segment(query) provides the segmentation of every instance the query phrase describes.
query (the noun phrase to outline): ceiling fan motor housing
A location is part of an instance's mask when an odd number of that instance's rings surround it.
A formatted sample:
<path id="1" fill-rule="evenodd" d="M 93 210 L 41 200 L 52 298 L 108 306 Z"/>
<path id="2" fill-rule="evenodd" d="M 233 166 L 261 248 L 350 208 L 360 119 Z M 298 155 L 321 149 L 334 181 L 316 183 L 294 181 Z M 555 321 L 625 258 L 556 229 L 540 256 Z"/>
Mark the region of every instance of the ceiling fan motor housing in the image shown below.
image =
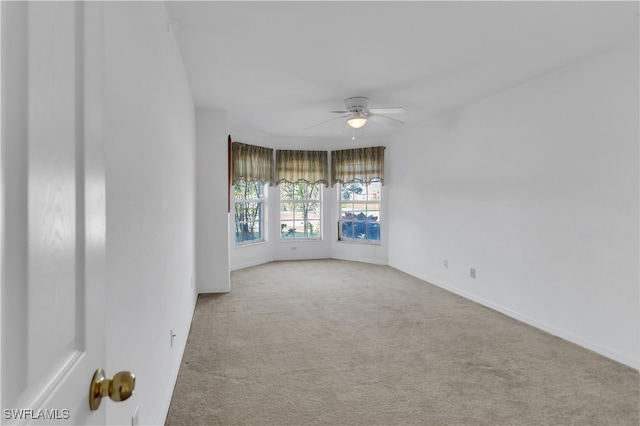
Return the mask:
<path id="1" fill-rule="evenodd" d="M 351 97 L 344 100 L 345 104 L 346 110 L 353 112 L 361 112 L 366 110 L 368 106 L 369 99 L 365 97 Z"/>

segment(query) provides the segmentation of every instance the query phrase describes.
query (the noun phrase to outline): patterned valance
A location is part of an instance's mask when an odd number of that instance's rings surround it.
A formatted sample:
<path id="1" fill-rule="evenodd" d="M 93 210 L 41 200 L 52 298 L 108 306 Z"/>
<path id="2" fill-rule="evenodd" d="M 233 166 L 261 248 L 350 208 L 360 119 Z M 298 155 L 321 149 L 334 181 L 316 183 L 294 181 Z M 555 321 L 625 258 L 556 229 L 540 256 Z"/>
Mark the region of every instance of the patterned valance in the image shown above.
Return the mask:
<path id="1" fill-rule="evenodd" d="M 276 150 L 276 185 L 285 181 L 291 183 L 305 182 L 312 184 L 322 183 L 328 186 L 328 158 L 327 151 L 280 150 Z"/>
<path id="2" fill-rule="evenodd" d="M 237 142 L 233 142 L 231 147 L 232 153 L 232 185 L 236 184 L 240 181 L 251 182 L 258 181 L 262 183 L 273 183 L 273 149 L 269 148 L 246 144 Z"/>
<path id="3" fill-rule="evenodd" d="M 357 148 L 353 149 L 341 150 L 331 152 L 332 174 L 332 178 L 331 182 L 332 186 L 338 182 L 343 184 L 358 181 L 364 183 L 370 183 L 375 179 L 379 179 L 384 185 L 384 153 L 385 147 L 379 147 Z"/>

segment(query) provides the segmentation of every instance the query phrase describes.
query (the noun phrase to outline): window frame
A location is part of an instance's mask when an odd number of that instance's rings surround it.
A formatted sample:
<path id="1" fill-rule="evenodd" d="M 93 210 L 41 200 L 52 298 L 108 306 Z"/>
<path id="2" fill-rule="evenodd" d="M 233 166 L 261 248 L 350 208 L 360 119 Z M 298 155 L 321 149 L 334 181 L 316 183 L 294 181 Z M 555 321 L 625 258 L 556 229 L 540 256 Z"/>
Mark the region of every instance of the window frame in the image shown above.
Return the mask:
<path id="1" fill-rule="evenodd" d="M 234 239 L 235 247 L 240 247 L 267 242 L 267 220 L 268 216 L 267 211 L 267 185 L 259 181 L 247 182 L 241 180 L 231 188 L 234 192 L 233 198 L 234 202 Z M 250 221 L 244 220 L 239 223 L 244 223 L 257 222 L 259 225 L 260 238 L 256 239 L 249 239 L 238 241 L 238 221 L 237 206 L 240 204 L 258 204 L 258 219 Z M 256 185 L 259 189 L 258 198 L 246 198 L 238 199 L 236 196 L 236 187 L 239 185 Z"/>
<path id="2" fill-rule="evenodd" d="M 374 179 L 370 182 L 364 182 L 357 180 L 346 183 L 337 183 L 338 230 L 338 241 L 341 242 L 376 245 L 381 245 L 383 241 L 381 232 L 383 215 L 383 183 L 381 179 Z M 343 199 L 343 188 L 350 185 L 360 185 L 366 188 L 368 198 L 369 196 L 369 188 L 372 183 L 380 184 L 377 190 L 378 199 L 353 200 L 349 199 Z M 354 230 L 359 223 L 364 227 L 364 238 L 359 238 L 354 235 L 350 237 L 344 235 L 344 223 L 351 223 L 351 229 Z M 352 207 L 350 211 L 353 217 L 358 216 L 354 213 L 359 211 L 358 215 L 365 214 L 361 219 L 351 219 L 345 220 L 344 214 L 345 212 L 344 206 L 349 204 L 356 204 L 365 205 L 364 214 L 362 209 L 357 210 Z M 376 223 L 378 239 L 368 239 L 369 227 Z M 376 212 L 377 217 L 370 213 Z M 375 206 L 375 208 L 369 208 L 369 206 Z"/>
<path id="3" fill-rule="evenodd" d="M 311 241 L 323 241 L 323 236 L 324 223 L 323 216 L 323 200 L 324 184 L 320 183 L 313 184 L 304 181 L 300 181 L 295 183 L 284 181 L 279 184 L 279 204 L 280 210 L 279 214 L 280 224 L 280 242 Z M 283 204 L 293 204 L 291 203 L 317 204 L 317 219 L 312 219 L 312 221 L 318 221 L 320 229 L 317 237 L 302 236 L 296 238 L 295 223 L 300 220 L 304 221 L 304 218 L 296 219 L 294 209 L 294 219 L 283 219 Z M 283 193 L 284 185 L 304 185 L 317 187 L 318 198 L 283 198 Z M 288 228 L 286 234 L 284 231 L 286 222 L 293 222 L 294 228 Z M 303 225 L 305 235 L 308 235 L 307 226 Z M 307 223 L 311 221 L 307 217 Z M 296 193 L 296 190 L 291 193 Z M 291 229 L 294 229 L 293 234 Z"/>

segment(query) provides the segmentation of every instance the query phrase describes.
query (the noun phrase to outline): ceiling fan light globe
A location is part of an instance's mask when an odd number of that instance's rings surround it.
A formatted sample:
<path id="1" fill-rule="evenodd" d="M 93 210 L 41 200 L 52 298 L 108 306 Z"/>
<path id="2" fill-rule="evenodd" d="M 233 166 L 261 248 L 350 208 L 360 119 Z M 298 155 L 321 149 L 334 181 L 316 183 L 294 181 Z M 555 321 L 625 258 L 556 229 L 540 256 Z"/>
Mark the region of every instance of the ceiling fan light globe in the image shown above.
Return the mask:
<path id="1" fill-rule="evenodd" d="M 362 115 L 358 113 L 356 113 L 356 114 L 347 120 L 348 125 L 354 129 L 358 129 L 362 127 L 366 124 L 367 118 Z"/>
<path id="2" fill-rule="evenodd" d="M 348 120 L 348 122 L 349 126 L 355 129 L 358 129 L 362 127 L 366 124 L 366 119 L 362 118 L 355 118 Z"/>

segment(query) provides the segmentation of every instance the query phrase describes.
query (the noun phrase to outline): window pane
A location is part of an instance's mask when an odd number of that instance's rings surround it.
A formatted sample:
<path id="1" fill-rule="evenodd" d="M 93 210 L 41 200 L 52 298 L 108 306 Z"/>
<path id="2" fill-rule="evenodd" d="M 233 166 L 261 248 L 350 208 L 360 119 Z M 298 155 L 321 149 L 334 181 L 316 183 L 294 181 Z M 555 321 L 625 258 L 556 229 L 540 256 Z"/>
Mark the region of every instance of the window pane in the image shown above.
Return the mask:
<path id="1" fill-rule="evenodd" d="M 351 200 L 363 193 L 363 188 L 361 183 L 355 182 L 350 184 L 341 185 L 341 200 Z"/>
<path id="2" fill-rule="evenodd" d="M 366 232 L 366 238 L 369 240 L 375 241 L 379 241 L 380 239 L 380 224 L 378 223 L 373 222 L 369 222 L 367 223 Z"/>
<path id="3" fill-rule="evenodd" d="M 302 210 L 303 216 L 304 218 L 306 212 L 306 218 L 309 219 L 320 219 L 320 203 L 316 202 L 311 202 L 313 203 L 308 203 L 302 206 L 303 212 Z"/>
<path id="4" fill-rule="evenodd" d="M 304 183 L 291 184 L 284 182 L 280 185 L 281 201 L 281 209 L 280 213 L 281 231 L 281 238 L 286 239 L 292 238 L 313 239 L 320 239 L 321 215 L 320 188 L 319 185 L 311 185 Z"/>
<path id="5" fill-rule="evenodd" d="M 379 220 L 380 216 L 379 206 L 377 205 L 369 205 L 367 211 L 367 221 L 371 222 L 372 221 L 374 222 Z"/>
<path id="6" fill-rule="evenodd" d="M 252 203 L 248 202 L 246 203 L 236 203 L 235 208 L 236 217 L 236 221 L 243 221 L 254 220 L 260 216 L 261 211 L 262 203 Z"/>
<path id="7" fill-rule="evenodd" d="M 296 204 L 294 203 L 281 203 L 281 210 L 280 214 L 281 220 L 294 220 L 296 216 Z"/>
<path id="8" fill-rule="evenodd" d="M 234 206 L 235 220 L 235 240 L 236 244 L 260 241 L 264 240 L 264 211 L 263 184 L 256 182 L 248 183 L 244 182 L 240 182 L 234 186 L 234 196 L 236 201 Z"/>
<path id="9" fill-rule="evenodd" d="M 263 185 L 258 182 L 254 182 L 250 183 L 241 182 L 235 185 L 234 191 L 236 200 L 253 199 L 258 199 L 262 194 L 262 187 Z"/>
<path id="10" fill-rule="evenodd" d="M 354 226 L 352 221 L 343 221 L 342 224 L 342 237 L 347 239 L 351 239 L 354 238 L 353 235 L 353 230 Z"/>
<path id="11" fill-rule="evenodd" d="M 379 182 L 374 182 L 368 185 L 368 199 L 371 200 L 380 200 L 381 183 Z"/>
<path id="12" fill-rule="evenodd" d="M 251 221 L 253 222 L 241 223 L 236 223 L 236 236 L 235 240 L 237 243 L 260 240 L 262 239 L 262 221 Z"/>
<path id="13" fill-rule="evenodd" d="M 280 184 L 281 194 L 281 200 L 290 200 L 294 199 L 295 192 L 294 185 L 286 182 L 284 182 Z"/>
<path id="14" fill-rule="evenodd" d="M 307 195 L 306 199 L 313 200 L 318 200 L 319 198 L 319 186 L 317 185 L 311 185 L 305 184 L 305 191 Z"/>
<path id="15" fill-rule="evenodd" d="M 320 238 L 321 232 L 321 224 L 320 220 L 309 220 L 307 224 L 307 228 L 308 238 Z"/>
<path id="16" fill-rule="evenodd" d="M 361 201 L 369 199 L 365 187 L 361 192 L 353 193 L 353 195 L 352 199 L 356 201 Z"/>
<path id="17" fill-rule="evenodd" d="M 295 234 L 296 230 L 295 228 L 294 221 L 281 221 L 281 237 L 284 238 L 295 238 Z"/>
<path id="18" fill-rule="evenodd" d="M 340 186 L 340 203 L 341 239 L 361 240 L 376 241 L 380 241 L 380 196 L 381 182 L 373 182 L 370 184 L 355 182 Z"/>

